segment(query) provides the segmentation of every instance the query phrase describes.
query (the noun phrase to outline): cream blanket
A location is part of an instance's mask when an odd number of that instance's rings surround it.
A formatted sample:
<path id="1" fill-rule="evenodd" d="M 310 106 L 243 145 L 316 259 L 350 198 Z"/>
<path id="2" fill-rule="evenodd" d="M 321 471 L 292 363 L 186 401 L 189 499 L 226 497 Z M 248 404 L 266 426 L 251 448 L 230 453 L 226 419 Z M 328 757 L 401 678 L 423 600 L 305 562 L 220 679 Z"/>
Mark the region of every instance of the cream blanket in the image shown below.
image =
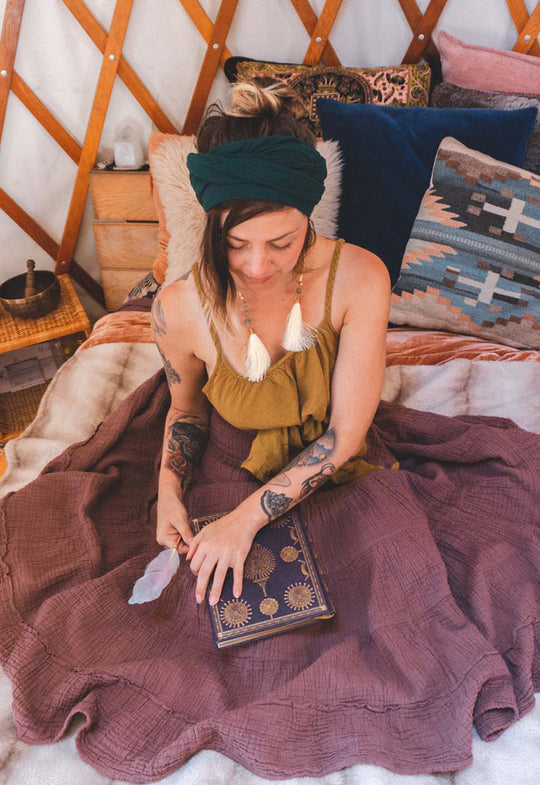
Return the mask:
<path id="1" fill-rule="evenodd" d="M 57 373 L 43 398 L 35 420 L 20 436 L 6 445 L 7 470 L 0 482 L 0 496 L 30 482 L 50 460 L 71 444 L 88 438 L 97 426 L 118 404 L 121 400 L 161 367 L 160 355 L 151 342 L 97 344 L 78 351 Z M 440 365 L 393 365 L 387 369 L 382 397 L 417 409 L 449 415 L 478 414 L 510 417 L 522 427 L 540 433 L 540 362 L 513 362 L 455 359 Z M 357 765 L 319 779 L 299 778 L 282 781 L 292 785 L 444 785 L 524 785 L 540 782 L 540 705 L 537 701 L 535 708 L 494 742 L 483 743 L 473 729 L 473 764 L 462 772 L 410 777 L 396 774 L 377 766 Z M 75 735 L 83 720 L 82 716 L 75 718 L 62 740 L 52 745 L 29 746 L 17 739 L 11 707 L 11 683 L 0 670 L 0 783 L 18 785 L 113 785 L 111 780 L 98 773 L 78 757 Z M 207 749 L 195 756 L 179 770 L 161 781 L 169 785 L 224 785 L 230 783 L 253 785 L 271 781 L 261 779 L 219 753 Z"/>

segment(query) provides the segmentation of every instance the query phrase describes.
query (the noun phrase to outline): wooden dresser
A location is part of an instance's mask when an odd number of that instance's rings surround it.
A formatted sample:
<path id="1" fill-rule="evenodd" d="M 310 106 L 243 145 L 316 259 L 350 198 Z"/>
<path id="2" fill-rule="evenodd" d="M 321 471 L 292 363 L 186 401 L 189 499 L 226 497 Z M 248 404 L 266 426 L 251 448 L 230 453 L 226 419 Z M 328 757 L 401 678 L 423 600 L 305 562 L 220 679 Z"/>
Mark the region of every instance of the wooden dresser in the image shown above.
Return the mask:
<path id="1" fill-rule="evenodd" d="M 101 273 L 101 277 L 107 310 L 114 311 L 120 306 L 131 289 L 146 273 L 151 271 L 158 247 L 158 223 L 150 187 L 150 173 L 146 171 L 94 170 L 88 174 L 94 214 L 93 226 Z"/>

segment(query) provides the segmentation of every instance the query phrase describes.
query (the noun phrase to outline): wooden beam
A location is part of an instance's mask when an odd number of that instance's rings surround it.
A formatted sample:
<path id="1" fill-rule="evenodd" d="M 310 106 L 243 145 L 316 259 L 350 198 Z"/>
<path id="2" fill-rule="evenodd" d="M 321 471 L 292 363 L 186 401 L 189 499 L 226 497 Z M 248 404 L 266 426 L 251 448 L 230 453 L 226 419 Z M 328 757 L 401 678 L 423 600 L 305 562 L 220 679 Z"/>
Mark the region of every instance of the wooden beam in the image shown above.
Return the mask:
<path id="1" fill-rule="evenodd" d="M 538 44 L 537 38 L 540 28 L 540 2 L 538 2 L 535 8 L 532 12 L 528 20 L 522 29 L 513 48 L 514 51 L 527 54 L 532 49 L 535 43 Z"/>
<path id="2" fill-rule="evenodd" d="M 403 63 L 417 63 L 423 55 L 425 51 L 434 29 L 446 5 L 447 0 L 431 0 L 418 25 L 414 28 L 412 40 L 403 58 Z"/>
<path id="3" fill-rule="evenodd" d="M 398 0 L 409 26 L 413 32 L 421 25 L 423 16 L 415 0 Z M 431 35 L 430 36 L 424 51 L 436 57 L 439 57 L 439 53 L 437 48 Z M 402 63 L 406 62 L 404 57 Z"/>
<path id="4" fill-rule="evenodd" d="M 118 65 L 118 76 L 125 84 L 143 109 L 153 122 L 158 130 L 164 133 L 178 133 L 177 129 L 160 107 L 137 75 L 121 55 Z M 107 44 L 107 34 L 99 24 L 81 0 L 63 0 L 64 3 L 100 51 L 104 54 Z"/>
<path id="5" fill-rule="evenodd" d="M 342 0 L 326 0 L 326 1 L 311 37 L 309 46 L 303 61 L 303 64 L 312 66 L 317 65 L 320 61 L 338 12 L 342 4 Z"/>
<path id="6" fill-rule="evenodd" d="M 529 19 L 529 13 L 524 1 L 525 0 L 507 0 L 507 4 L 515 26 L 519 36 Z M 540 46 L 535 36 L 532 35 L 531 44 L 528 50 L 527 50 L 531 55 L 540 56 Z"/>
<path id="7" fill-rule="evenodd" d="M 308 0 L 290 0 L 311 39 L 313 39 L 318 20 L 316 15 L 311 6 Z M 328 38 L 322 49 L 321 61 L 328 66 L 340 66 L 341 62 L 337 54 L 333 48 Z"/>
<path id="8" fill-rule="evenodd" d="M 57 258 L 56 274 L 69 272 L 71 262 L 82 218 L 88 187 L 88 174 L 95 162 L 107 111 L 117 71 L 123 44 L 134 0 L 117 0 L 96 89 L 80 160 L 65 227 Z"/>
<path id="9" fill-rule="evenodd" d="M 220 6 L 204 60 L 200 72 L 183 128 L 182 134 L 187 135 L 196 133 L 202 118 L 208 97 L 211 88 L 220 62 L 223 49 L 238 2 L 238 0 L 221 0 Z"/>
<path id="10" fill-rule="evenodd" d="M 15 58 L 24 7 L 24 0 L 7 0 L 0 39 L 0 141 L 2 136 L 3 128 L 12 79 Z"/>
<path id="11" fill-rule="evenodd" d="M 209 43 L 213 33 L 214 26 L 198 0 L 179 0 L 195 26 L 206 42 Z M 225 61 L 233 55 L 225 45 L 222 51 L 220 64 L 224 67 Z"/>
<path id="12" fill-rule="evenodd" d="M 0 187 L 0 208 L 27 234 L 48 254 L 54 259 L 56 258 L 59 246 L 37 223 L 34 219 L 30 216 Z"/>
<path id="13" fill-rule="evenodd" d="M 13 72 L 12 87 L 12 92 L 21 101 L 59 145 L 71 158 L 78 165 L 80 159 L 82 148 L 39 99 L 23 79 L 15 72 Z"/>

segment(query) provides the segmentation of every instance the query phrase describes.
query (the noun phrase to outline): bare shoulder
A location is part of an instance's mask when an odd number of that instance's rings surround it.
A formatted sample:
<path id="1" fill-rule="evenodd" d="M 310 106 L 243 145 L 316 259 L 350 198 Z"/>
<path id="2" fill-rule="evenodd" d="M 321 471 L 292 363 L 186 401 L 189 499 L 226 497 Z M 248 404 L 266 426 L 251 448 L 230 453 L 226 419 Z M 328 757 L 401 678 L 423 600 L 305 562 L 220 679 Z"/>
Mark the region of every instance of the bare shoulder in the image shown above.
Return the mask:
<path id="1" fill-rule="evenodd" d="M 374 253 L 353 244 L 345 243 L 342 248 L 336 276 L 334 294 L 338 312 L 336 316 L 341 324 L 353 314 L 369 313 L 371 319 L 380 313 L 382 320 L 387 319 L 389 308 L 391 289 L 390 275 L 383 261 Z"/>
<path id="2" fill-rule="evenodd" d="M 201 308 L 198 294 L 192 274 L 161 288 L 154 298 L 151 311 L 152 326 L 155 338 L 159 341 L 161 335 L 166 340 L 166 336 L 173 334 L 182 334 L 184 346 L 188 337 L 193 337 L 190 343 L 194 346 L 195 335 L 199 328 Z"/>
<path id="3" fill-rule="evenodd" d="M 344 243 L 339 262 L 340 278 L 346 287 L 350 286 L 363 288 L 367 286 L 383 290 L 390 289 L 390 275 L 383 261 L 375 254 L 365 249 L 350 243 Z"/>

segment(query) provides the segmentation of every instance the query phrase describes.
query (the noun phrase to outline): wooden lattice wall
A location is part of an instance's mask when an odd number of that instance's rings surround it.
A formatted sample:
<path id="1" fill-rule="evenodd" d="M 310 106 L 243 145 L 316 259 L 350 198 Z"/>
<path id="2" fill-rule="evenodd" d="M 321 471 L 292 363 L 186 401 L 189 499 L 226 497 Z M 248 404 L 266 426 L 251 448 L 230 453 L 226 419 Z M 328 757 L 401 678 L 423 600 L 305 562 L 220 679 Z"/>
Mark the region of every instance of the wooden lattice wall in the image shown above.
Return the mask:
<path id="1" fill-rule="evenodd" d="M 178 0 L 207 44 L 206 52 L 193 93 L 183 128 L 178 130 L 157 103 L 123 56 L 122 50 L 134 0 L 117 0 L 108 34 L 99 24 L 82 0 L 63 0 L 65 5 L 102 54 L 102 63 L 83 144 L 79 145 L 69 132 L 53 115 L 14 69 L 14 64 L 24 8 L 24 0 L 7 0 L 0 42 L 0 143 L 9 94 L 13 92 L 78 167 L 67 217 L 60 244 L 51 238 L 35 220 L 14 201 L 4 189 L 0 188 L 0 208 L 56 261 L 56 274 L 69 273 L 97 300 L 103 304 L 103 292 L 100 285 L 72 258 L 81 223 L 88 187 L 88 175 L 95 162 L 115 79 L 121 79 L 160 131 L 168 133 L 194 134 L 201 120 L 216 73 L 232 53 L 226 48 L 226 41 L 238 4 L 238 0 L 222 0 L 214 24 L 197 0 Z M 308 65 L 341 65 L 330 40 L 332 28 L 344 0 L 327 0 L 318 18 L 307 0 L 289 0 L 311 39 L 302 62 Z M 413 36 L 402 61 L 407 64 L 417 62 L 428 53 L 436 55 L 437 51 L 431 36 L 444 8 L 450 0 L 430 0 L 423 15 L 415 0 L 398 0 Z M 518 36 L 512 50 L 540 56 L 540 48 L 537 38 L 540 28 L 540 0 L 530 14 L 523 0 L 506 0 Z"/>

